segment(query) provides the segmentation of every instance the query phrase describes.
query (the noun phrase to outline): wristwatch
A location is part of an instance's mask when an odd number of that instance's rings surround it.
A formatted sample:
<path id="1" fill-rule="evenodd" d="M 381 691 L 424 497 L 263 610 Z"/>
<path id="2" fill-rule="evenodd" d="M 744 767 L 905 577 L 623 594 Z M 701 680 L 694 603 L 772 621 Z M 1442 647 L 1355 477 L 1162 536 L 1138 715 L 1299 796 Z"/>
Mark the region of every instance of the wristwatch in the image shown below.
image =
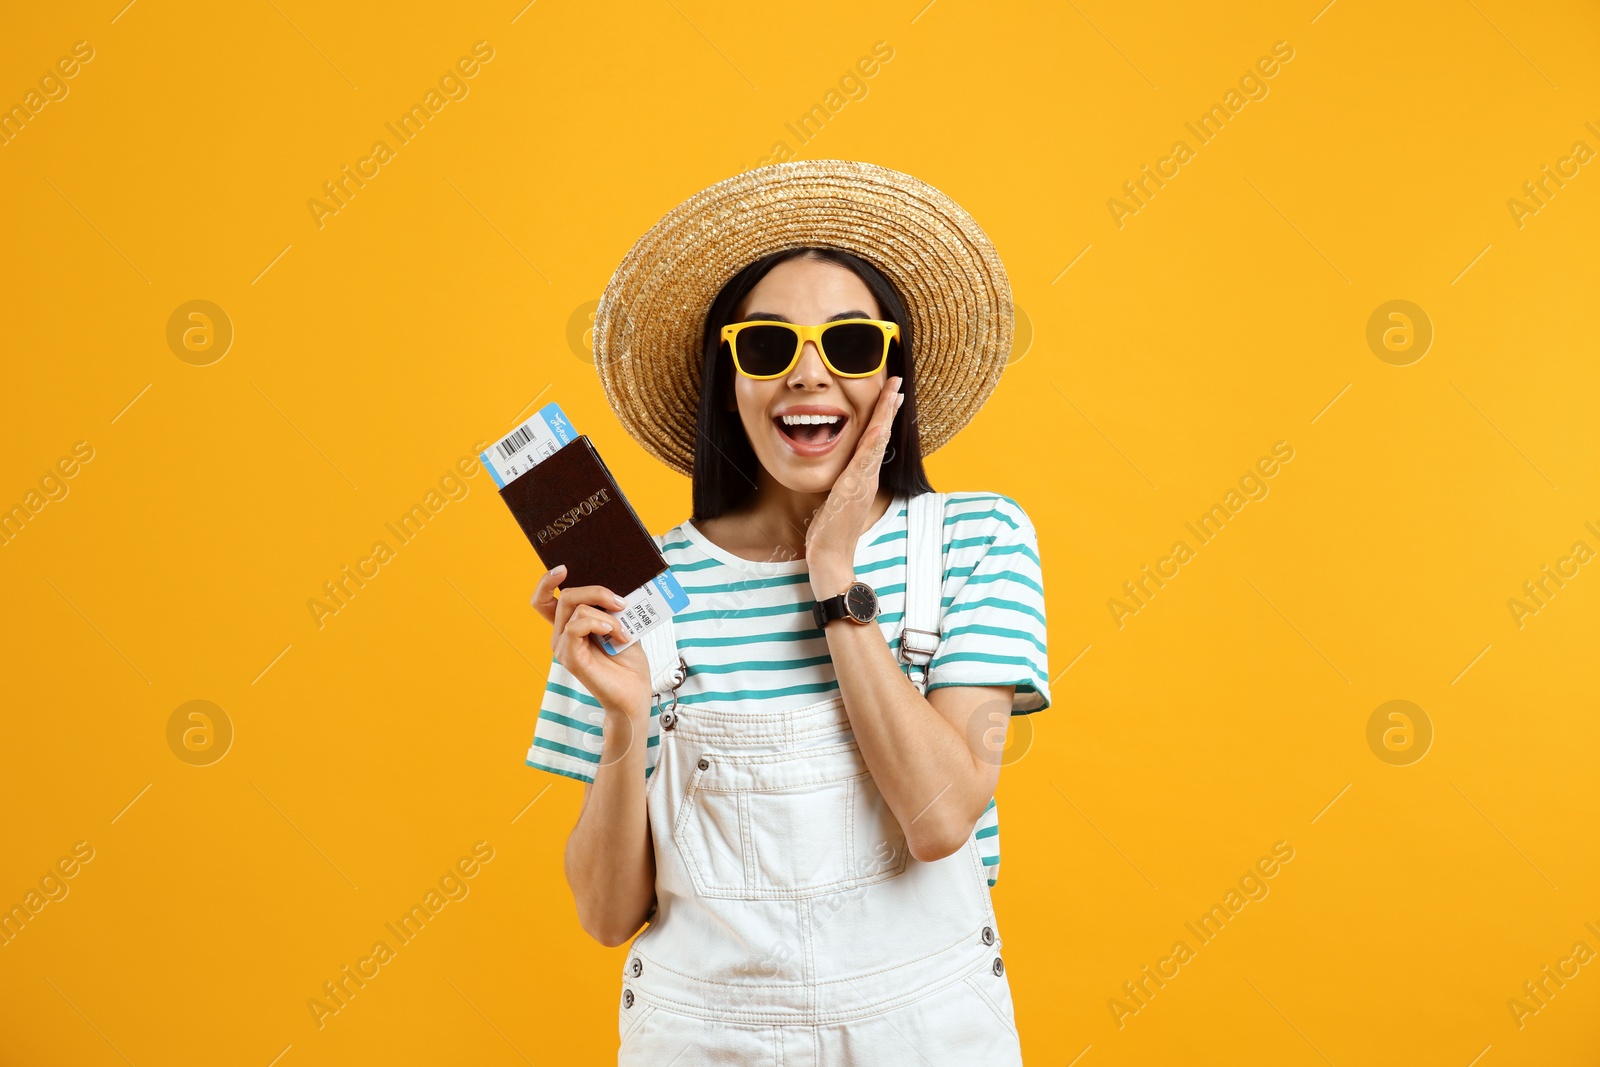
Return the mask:
<path id="1" fill-rule="evenodd" d="M 879 613 L 879 604 L 876 592 L 870 585 L 856 580 L 841 593 L 817 602 L 814 606 L 813 613 L 817 628 L 822 629 L 831 621 L 841 618 L 847 618 L 858 624 L 867 624 L 876 619 Z"/>

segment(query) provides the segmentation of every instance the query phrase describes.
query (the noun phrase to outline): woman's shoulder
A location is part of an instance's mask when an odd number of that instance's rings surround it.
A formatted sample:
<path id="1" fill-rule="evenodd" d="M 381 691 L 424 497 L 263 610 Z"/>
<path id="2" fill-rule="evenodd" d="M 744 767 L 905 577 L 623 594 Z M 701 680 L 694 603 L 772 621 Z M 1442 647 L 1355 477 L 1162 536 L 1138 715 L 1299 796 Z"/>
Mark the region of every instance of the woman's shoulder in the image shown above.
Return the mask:
<path id="1" fill-rule="evenodd" d="M 690 520 L 686 519 L 676 525 L 659 534 L 652 535 L 653 540 L 670 565 L 676 556 L 682 556 L 693 549 L 693 542 L 684 529 Z"/>
<path id="2" fill-rule="evenodd" d="M 993 492 L 946 492 L 945 497 L 945 519 L 947 527 L 1000 527 L 1029 538 L 1035 537 L 1032 520 L 1020 503 L 1010 496 Z"/>

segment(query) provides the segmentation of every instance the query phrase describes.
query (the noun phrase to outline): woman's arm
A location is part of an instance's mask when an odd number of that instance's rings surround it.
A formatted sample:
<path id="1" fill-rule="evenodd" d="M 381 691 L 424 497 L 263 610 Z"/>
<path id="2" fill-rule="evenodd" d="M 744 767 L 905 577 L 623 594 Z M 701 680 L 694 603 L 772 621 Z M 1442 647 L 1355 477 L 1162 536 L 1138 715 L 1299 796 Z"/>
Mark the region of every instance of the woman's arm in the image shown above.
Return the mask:
<path id="1" fill-rule="evenodd" d="M 879 627 L 839 619 L 825 626 L 826 640 L 857 743 L 879 789 L 904 830 L 913 857 L 926 862 L 947 856 L 963 846 L 995 792 L 1015 685 L 943 686 L 923 697 L 902 673 Z M 818 601 L 842 593 L 855 578 L 853 562 L 859 537 L 869 523 L 871 506 L 877 495 L 882 462 L 903 397 L 898 376 L 886 379 L 871 420 L 825 503 L 808 525 L 806 557 L 814 596 Z"/>
<path id="2" fill-rule="evenodd" d="M 829 623 L 824 631 L 857 744 L 876 784 L 903 829 L 913 858 L 927 862 L 952 854 L 964 845 L 995 792 L 999 778 L 1006 726 L 1011 712 L 1014 686 L 956 685 L 939 687 L 923 697 L 901 671 L 879 627 L 841 619 Z M 854 579 L 853 574 L 825 572 L 811 576 L 817 600 L 842 592 Z"/>
<path id="3" fill-rule="evenodd" d="M 650 706 L 645 702 L 641 716 L 606 707 L 601 761 L 593 785 L 585 784 L 580 816 L 566 843 L 564 864 L 583 930 L 602 944 L 612 948 L 629 940 L 643 924 L 655 899 L 655 858 L 647 815 L 645 761 Z"/>
<path id="4" fill-rule="evenodd" d="M 649 665 L 639 642 L 610 657 L 590 638 L 610 631 L 612 623 L 604 608 L 618 609 L 623 601 L 599 585 L 555 591 L 566 570 L 559 567 L 541 577 L 533 599 L 534 607 L 553 625 L 552 655 L 597 699 L 603 710 L 601 758 L 591 784 L 586 784 L 579 818 L 565 845 L 564 868 L 583 930 L 609 948 L 625 943 L 643 925 L 655 898 L 655 862 L 645 796 L 647 743 L 650 724 Z"/>

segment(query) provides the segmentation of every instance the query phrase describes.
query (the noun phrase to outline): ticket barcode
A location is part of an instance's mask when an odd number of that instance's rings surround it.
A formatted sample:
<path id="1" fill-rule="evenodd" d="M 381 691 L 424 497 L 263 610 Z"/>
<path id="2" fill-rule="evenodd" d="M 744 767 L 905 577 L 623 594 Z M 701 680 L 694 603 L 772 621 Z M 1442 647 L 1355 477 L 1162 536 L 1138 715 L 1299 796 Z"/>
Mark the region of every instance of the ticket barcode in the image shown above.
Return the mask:
<path id="1" fill-rule="evenodd" d="M 493 446 L 480 454 L 480 460 L 500 489 L 554 454 L 578 436 L 558 404 L 552 402 L 546 405 Z"/>
<path id="2" fill-rule="evenodd" d="M 502 457 L 509 459 L 513 456 L 532 440 L 532 432 L 526 425 L 514 431 L 498 444 L 498 449 Z"/>

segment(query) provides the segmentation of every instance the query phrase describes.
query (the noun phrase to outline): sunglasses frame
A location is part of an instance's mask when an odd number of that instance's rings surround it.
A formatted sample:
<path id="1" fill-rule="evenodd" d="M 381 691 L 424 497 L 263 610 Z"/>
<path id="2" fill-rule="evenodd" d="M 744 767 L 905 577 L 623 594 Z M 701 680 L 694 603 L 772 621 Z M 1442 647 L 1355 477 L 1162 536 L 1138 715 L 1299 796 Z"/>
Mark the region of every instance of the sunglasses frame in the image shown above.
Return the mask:
<path id="1" fill-rule="evenodd" d="M 899 337 L 899 326 L 892 321 L 860 318 L 836 320 L 816 325 L 801 325 L 775 320 L 753 320 L 725 325 L 721 330 L 721 341 L 728 344 L 736 370 L 740 375 L 755 380 L 769 380 L 782 377 L 793 371 L 808 340 L 814 342 L 827 369 L 836 376 L 844 378 L 865 378 L 876 374 L 886 366 L 890 341 Z M 883 336 L 883 349 L 878 363 L 872 370 L 861 373 L 845 373 L 835 367 L 827 355 L 822 335 L 830 328 L 841 325 L 870 323 L 878 327 Z M 773 374 L 757 375 L 746 372 L 739 361 L 736 338 L 743 329 L 752 326 L 778 326 L 790 330 L 797 337 L 794 352 L 785 369 Z"/>

